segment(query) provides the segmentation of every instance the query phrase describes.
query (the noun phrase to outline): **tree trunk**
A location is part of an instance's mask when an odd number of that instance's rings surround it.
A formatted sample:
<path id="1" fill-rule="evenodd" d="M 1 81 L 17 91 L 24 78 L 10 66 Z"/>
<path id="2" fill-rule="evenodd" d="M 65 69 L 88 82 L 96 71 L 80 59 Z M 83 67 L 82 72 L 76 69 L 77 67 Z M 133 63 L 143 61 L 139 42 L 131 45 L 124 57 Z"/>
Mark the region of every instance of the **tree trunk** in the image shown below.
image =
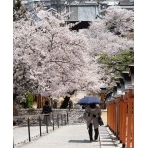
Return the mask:
<path id="1" fill-rule="evenodd" d="M 69 105 L 70 97 L 66 96 L 64 99 L 64 100 L 61 105 L 60 108 L 62 109 L 66 109 Z M 70 92 L 67 93 L 71 96 L 76 92 L 74 91 L 78 91 L 76 90 L 74 90 Z"/>
<path id="2" fill-rule="evenodd" d="M 61 105 L 60 108 L 62 109 L 66 109 L 68 107 L 69 103 L 70 97 L 66 96 L 64 99 L 64 100 Z"/>

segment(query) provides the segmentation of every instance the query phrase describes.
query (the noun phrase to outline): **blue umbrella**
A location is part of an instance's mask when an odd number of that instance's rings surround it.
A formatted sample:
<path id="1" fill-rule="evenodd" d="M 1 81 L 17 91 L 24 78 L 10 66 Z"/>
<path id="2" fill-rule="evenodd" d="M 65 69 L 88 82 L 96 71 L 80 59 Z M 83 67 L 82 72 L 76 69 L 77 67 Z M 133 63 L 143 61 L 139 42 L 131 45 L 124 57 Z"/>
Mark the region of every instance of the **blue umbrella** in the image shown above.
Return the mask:
<path id="1" fill-rule="evenodd" d="M 100 104 L 103 102 L 98 98 L 90 96 L 85 96 L 85 97 L 79 100 L 78 100 L 77 104 L 83 105 L 92 104 Z"/>

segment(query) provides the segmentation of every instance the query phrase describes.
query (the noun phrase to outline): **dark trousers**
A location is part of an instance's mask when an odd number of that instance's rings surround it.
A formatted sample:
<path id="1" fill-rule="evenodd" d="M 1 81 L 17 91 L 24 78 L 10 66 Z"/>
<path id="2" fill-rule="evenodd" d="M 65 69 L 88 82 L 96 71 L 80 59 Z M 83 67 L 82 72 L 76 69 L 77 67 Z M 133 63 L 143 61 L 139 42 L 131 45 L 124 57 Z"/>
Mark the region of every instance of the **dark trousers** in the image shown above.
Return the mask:
<path id="1" fill-rule="evenodd" d="M 90 140 L 93 140 L 93 134 L 92 123 L 90 123 L 88 128 L 88 132 L 89 134 Z M 97 140 L 98 139 L 98 135 L 99 133 L 98 128 L 96 129 L 94 129 L 95 134 L 94 139 Z"/>

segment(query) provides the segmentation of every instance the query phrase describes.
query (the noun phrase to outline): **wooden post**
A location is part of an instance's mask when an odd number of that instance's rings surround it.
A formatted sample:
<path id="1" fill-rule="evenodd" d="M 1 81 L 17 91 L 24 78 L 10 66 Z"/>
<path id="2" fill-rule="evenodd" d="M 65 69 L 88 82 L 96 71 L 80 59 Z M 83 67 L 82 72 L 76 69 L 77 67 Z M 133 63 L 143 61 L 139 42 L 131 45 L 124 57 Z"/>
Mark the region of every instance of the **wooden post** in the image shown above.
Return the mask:
<path id="1" fill-rule="evenodd" d="M 104 102 L 100 105 L 101 109 L 106 109 L 105 99 L 107 90 L 105 87 L 100 88 L 101 90 L 100 97 L 101 95 L 101 101 Z"/>
<path id="2" fill-rule="evenodd" d="M 114 101 L 113 104 L 113 110 L 114 114 L 113 127 L 113 131 L 115 135 L 116 133 L 116 101 Z"/>
<path id="3" fill-rule="evenodd" d="M 120 117 L 120 121 L 118 122 L 120 122 L 119 127 L 120 127 L 119 134 L 120 141 L 122 142 L 123 138 L 123 131 L 122 133 L 123 127 L 123 99 L 121 99 L 119 103 L 120 109 L 120 114 L 119 112 Z"/>
<path id="4" fill-rule="evenodd" d="M 40 136 L 42 136 L 41 129 L 41 119 L 39 115 L 39 126 L 40 132 Z"/>
<path id="5" fill-rule="evenodd" d="M 28 125 L 28 135 L 29 143 L 31 141 L 30 130 L 30 123 L 29 116 L 27 121 Z"/>
<path id="6" fill-rule="evenodd" d="M 122 132 L 121 130 L 122 134 L 122 141 L 123 147 L 125 147 L 126 139 L 127 123 L 127 111 L 128 107 L 126 102 L 125 101 L 125 100 L 122 101 L 123 107 L 122 111 L 123 119 Z"/>
<path id="7" fill-rule="evenodd" d="M 106 107 L 104 101 L 105 103 L 105 94 L 104 93 L 100 93 L 102 94 L 100 95 L 101 97 L 101 101 L 104 102 L 100 105 L 101 109 L 105 109 Z"/>
<path id="8" fill-rule="evenodd" d="M 37 99 L 37 108 L 41 108 L 41 94 L 38 94 Z"/>

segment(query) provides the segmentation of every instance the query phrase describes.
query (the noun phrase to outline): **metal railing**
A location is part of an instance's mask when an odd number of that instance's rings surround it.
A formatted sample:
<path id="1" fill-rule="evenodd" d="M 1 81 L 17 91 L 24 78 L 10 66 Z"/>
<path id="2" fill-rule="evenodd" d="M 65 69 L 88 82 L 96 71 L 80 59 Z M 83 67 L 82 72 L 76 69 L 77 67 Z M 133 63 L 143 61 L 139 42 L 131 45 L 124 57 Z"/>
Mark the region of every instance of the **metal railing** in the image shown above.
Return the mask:
<path id="1" fill-rule="evenodd" d="M 53 131 L 61 126 L 67 125 L 69 120 L 68 112 L 66 113 L 61 113 L 53 112 L 51 116 L 48 114 L 29 115 L 19 116 L 13 116 L 13 120 L 18 123 L 13 128 L 13 147 L 17 145 L 22 144 L 28 142 L 29 142 L 37 137 L 40 137 L 45 134 L 49 133 L 49 131 Z M 47 118 L 48 116 L 51 122 L 49 123 L 47 122 Z"/>

